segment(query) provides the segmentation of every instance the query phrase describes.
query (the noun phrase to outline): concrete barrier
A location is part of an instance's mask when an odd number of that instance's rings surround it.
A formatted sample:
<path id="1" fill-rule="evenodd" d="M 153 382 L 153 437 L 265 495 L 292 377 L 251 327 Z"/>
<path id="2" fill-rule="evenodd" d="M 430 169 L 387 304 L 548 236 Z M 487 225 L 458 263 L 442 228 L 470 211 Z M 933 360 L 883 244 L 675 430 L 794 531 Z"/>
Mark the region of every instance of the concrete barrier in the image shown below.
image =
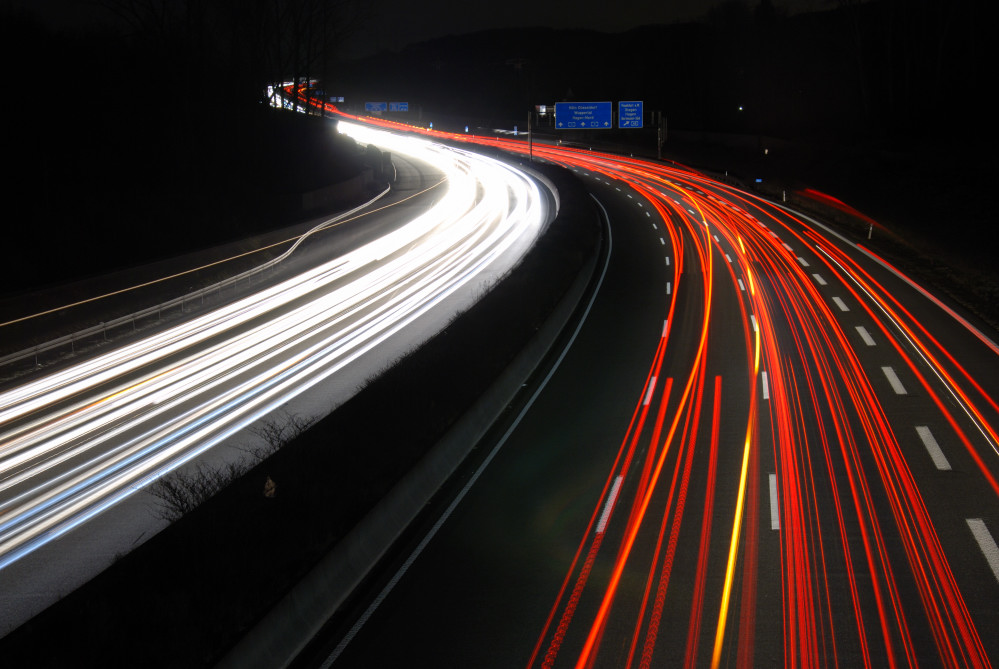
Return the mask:
<path id="1" fill-rule="evenodd" d="M 544 359 L 568 323 L 590 285 L 600 254 L 599 244 L 567 292 L 529 344 L 505 370 L 491 387 L 437 444 L 321 562 L 307 574 L 226 656 L 217 666 L 224 668 L 271 668 L 288 666 L 350 595 L 492 426 Z"/>

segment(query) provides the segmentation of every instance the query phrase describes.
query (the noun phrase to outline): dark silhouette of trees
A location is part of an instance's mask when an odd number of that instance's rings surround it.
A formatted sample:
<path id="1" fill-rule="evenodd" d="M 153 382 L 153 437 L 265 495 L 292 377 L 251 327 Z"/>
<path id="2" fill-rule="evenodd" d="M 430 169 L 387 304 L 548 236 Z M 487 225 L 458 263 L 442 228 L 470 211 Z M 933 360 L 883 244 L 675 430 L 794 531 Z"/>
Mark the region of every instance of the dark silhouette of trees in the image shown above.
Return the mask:
<path id="1" fill-rule="evenodd" d="M 323 78 L 329 75 L 338 54 L 338 48 L 358 25 L 363 15 L 360 3 L 355 0 L 99 0 L 101 6 L 118 19 L 134 43 L 139 44 L 158 61 L 169 81 L 182 88 L 195 99 L 224 92 L 234 95 L 237 99 L 258 98 L 267 85 L 279 85 L 283 82 Z"/>
<path id="2" fill-rule="evenodd" d="M 360 167 L 352 152 L 336 145 L 335 136 L 322 124 L 270 111 L 264 103 L 267 83 L 322 76 L 336 68 L 337 49 L 358 18 L 356 0 L 93 0 L 87 25 L 61 26 L 42 13 L 0 7 L 0 50 L 12 84 L 3 90 L 9 130 L 2 158 L 15 177 L 6 179 L 4 193 L 30 203 L 8 232 L 7 245 L 20 251 L 0 269 L 0 296 L 104 273 L 247 237 L 301 218 L 301 193 L 351 177 Z"/>
<path id="3" fill-rule="evenodd" d="M 851 30 L 851 47 L 857 83 L 866 119 L 878 133 L 938 132 L 944 124 L 959 124 L 961 131 L 972 130 L 967 121 L 979 123 L 984 120 L 984 83 L 994 58 L 987 55 L 985 9 L 983 0 L 880 0 L 874 3 L 857 0 L 837 0 L 837 8 L 849 18 Z"/>

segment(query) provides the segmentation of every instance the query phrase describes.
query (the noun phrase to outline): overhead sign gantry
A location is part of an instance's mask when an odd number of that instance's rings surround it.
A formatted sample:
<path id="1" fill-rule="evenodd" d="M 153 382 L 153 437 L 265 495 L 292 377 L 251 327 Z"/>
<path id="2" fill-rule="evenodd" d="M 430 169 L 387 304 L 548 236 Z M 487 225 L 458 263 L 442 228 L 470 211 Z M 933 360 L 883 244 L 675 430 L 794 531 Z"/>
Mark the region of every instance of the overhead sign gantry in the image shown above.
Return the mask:
<path id="1" fill-rule="evenodd" d="M 556 102 L 555 107 L 555 125 L 557 129 L 609 129 L 613 128 L 612 113 L 612 102 Z"/>

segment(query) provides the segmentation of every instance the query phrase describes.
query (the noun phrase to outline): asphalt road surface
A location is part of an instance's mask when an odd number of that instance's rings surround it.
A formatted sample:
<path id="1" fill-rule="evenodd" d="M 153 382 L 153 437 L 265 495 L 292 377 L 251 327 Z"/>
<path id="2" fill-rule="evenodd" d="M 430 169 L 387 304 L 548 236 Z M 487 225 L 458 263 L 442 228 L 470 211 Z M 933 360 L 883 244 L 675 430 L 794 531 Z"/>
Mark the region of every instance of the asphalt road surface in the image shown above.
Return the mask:
<path id="1" fill-rule="evenodd" d="M 987 666 L 999 657 L 999 483 L 999 357 L 994 340 L 884 262 L 811 219 L 699 175 L 647 161 L 535 144 L 534 155 L 575 169 L 607 215 L 609 250 L 604 275 L 583 323 L 551 377 L 540 375 L 483 453 L 496 452 L 485 468 L 472 462 L 449 496 L 432 508 L 354 604 L 335 619 L 300 664 L 345 667 L 682 666 Z M 524 143 L 478 140 L 524 153 Z"/>
<path id="2" fill-rule="evenodd" d="M 251 294 L 161 330 L 33 378 L 0 393 L 0 590 L 5 625 L 17 603 L 19 579 L 14 575 L 36 551 L 73 532 L 86 532 L 88 523 L 129 498 L 166 472 L 208 452 L 212 447 L 346 369 L 388 342 L 389 354 L 381 366 L 416 344 L 409 340 L 443 324 L 513 264 L 526 251 L 549 218 L 549 198 L 536 181 L 498 161 L 425 142 L 355 128 L 359 142 L 382 143 L 396 155 L 400 172 L 395 196 L 336 224 L 339 233 L 331 239 L 327 230 L 311 235 L 269 283 Z M 35 606 L 43 598 L 35 587 L 20 598 Z M 30 572 L 47 569 L 44 561 L 29 566 Z M 88 556 L 77 555 L 79 573 Z M 363 371 L 361 378 L 378 372 L 376 368 Z"/>

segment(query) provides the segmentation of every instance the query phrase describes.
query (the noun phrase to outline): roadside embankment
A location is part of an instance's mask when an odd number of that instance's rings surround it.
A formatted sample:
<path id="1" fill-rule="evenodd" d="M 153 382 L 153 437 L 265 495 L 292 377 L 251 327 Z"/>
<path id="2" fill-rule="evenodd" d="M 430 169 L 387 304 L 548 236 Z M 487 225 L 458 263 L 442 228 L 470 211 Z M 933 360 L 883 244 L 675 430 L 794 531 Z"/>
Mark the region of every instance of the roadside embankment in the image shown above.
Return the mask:
<path id="1" fill-rule="evenodd" d="M 8 666 L 52 667 L 100 662 L 101 666 L 207 666 L 219 660 L 305 577 L 334 552 L 347 555 L 356 571 L 319 570 L 332 589 L 344 592 L 402 529 L 427 495 L 437 489 L 540 360 L 581 295 L 600 245 L 599 218 L 582 185 L 563 169 L 537 167 L 559 190 L 561 210 L 540 240 L 508 277 L 426 344 L 371 381 L 356 396 L 203 505 L 123 558 L 103 573 L 1 640 L 0 651 Z M 529 349 L 534 363 L 519 356 Z M 368 529 L 356 529 L 366 516 Z"/>

